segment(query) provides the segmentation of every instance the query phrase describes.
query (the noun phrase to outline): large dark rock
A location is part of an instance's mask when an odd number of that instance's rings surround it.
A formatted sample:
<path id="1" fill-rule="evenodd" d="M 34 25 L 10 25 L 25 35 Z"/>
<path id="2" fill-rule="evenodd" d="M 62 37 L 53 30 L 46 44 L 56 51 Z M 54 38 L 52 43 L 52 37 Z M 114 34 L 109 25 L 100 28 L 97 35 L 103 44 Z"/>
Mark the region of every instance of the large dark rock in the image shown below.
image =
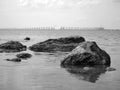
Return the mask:
<path id="1" fill-rule="evenodd" d="M 19 58 L 14 58 L 12 59 L 5 59 L 8 61 L 19 62 L 21 62 L 21 59 Z"/>
<path id="2" fill-rule="evenodd" d="M 15 55 L 19 58 L 23 59 L 27 59 L 32 57 L 32 55 L 28 53 L 22 53 Z"/>
<path id="3" fill-rule="evenodd" d="M 37 52 L 53 52 L 60 51 L 67 52 L 71 51 L 80 43 L 85 41 L 86 40 L 82 37 L 67 37 L 65 38 L 51 39 L 46 40 L 46 41 L 35 44 L 29 47 L 30 50 Z"/>
<path id="4" fill-rule="evenodd" d="M 96 43 L 94 42 L 82 42 L 84 43 L 80 43 L 71 53 L 67 55 L 61 63 L 62 66 L 85 66 L 89 65 L 87 66 L 101 65 L 105 65 L 110 66 L 111 60 L 110 62 L 110 57 L 104 50 L 100 49 Z"/>
<path id="5" fill-rule="evenodd" d="M 20 42 L 16 41 L 11 41 L 4 43 L 0 45 L 0 52 L 16 52 L 25 51 L 27 47 L 21 44 Z"/>

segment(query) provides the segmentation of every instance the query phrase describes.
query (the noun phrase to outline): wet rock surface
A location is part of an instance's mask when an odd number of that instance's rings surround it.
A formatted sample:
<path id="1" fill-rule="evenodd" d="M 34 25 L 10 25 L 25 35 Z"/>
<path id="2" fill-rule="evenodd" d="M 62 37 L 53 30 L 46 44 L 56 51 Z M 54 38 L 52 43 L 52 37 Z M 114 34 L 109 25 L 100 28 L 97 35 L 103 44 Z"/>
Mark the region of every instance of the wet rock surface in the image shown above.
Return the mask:
<path id="1" fill-rule="evenodd" d="M 8 42 L 1 44 L 0 45 L 0 52 L 8 52 L 6 53 L 13 52 L 19 52 L 24 51 L 28 48 L 26 46 L 17 41 L 8 41 Z"/>
<path id="2" fill-rule="evenodd" d="M 104 50 L 100 49 L 96 43 L 97 42 L 91 42 L 87 41 L 87 42 L 80 43 L 72 52 L 67 55 L 61 63 L 62 66 L 90 66 L 99 65 L 103 65 L 110 66 L 111 60 L 110 62 L 110 57 Z"/>
<path id="3" fill-rule="evenodd" d="M 71 51 L 80 43 L 85 41 L 86 40 L 82 37 L 65 37 L 65 38 L 51 39 L 46 40 L 46 41 L 35 44 L 29 47 L 30 50 L 37 52 L 54 52 L 58 51 L 67 52 Z"/>

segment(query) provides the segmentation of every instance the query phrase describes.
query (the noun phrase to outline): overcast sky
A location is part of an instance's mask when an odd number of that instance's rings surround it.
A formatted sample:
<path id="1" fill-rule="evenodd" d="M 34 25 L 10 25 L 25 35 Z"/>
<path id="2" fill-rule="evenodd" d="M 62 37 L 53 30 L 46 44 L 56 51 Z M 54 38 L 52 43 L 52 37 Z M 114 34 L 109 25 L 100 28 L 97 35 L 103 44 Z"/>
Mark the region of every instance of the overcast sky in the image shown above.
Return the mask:
<path id="1" fill-rule="evenodd" d="M 120 30 L 120 0 L 0 0 L 0 28 L 14 28 L 12 27 L 18 28 L 31 27 L 50 26 L 69 26 L 89 27 L 99 27 L 101 26 L 107 28 L 119 28 Z"/>

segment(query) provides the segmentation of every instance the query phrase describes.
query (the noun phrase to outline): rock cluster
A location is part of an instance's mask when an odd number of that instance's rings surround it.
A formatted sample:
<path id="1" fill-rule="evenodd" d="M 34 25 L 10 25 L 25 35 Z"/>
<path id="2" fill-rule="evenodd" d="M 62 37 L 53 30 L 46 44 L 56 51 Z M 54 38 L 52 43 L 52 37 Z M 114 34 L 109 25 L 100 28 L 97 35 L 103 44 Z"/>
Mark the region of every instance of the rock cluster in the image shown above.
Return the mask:
<path id="1" fill-rule="evenodd" d="M 20 62 L 23 60 L 25 60 L 32 57 L 32 55 L 28 53 L 19 53 L 21 54 L 17 54 L 15 58 L 10 59 L 6 59 L 7 61 Z"/>
<path id="2" fill-rule="evenodd" d="M 104 50 L 100 49 L 96 43 L 97 42 L 88 41 L 84 41 L 86 40 L 82 37 L 79 36 L 75 37 L 77 36 L 73 37 L 67 37 L 55 39 L 49 39 L 43 42 L 38 43 L 33 45 L 29 47 L 29 49 L 35 52 L 54 52 L 58 51 L 65 52 L 70 52 L 64 59 L 61 63 L 62 66 L 86 66 L 103 65 L 110 66 L 111 63 L 110 58 L 110 57 Z M 0 45 L 0 52 L 18 52 L 25 51 L 27 48 L 27 46 L 21 44 L 20 42 L 16 41 L 11 41 L 1 44 Z M 32 57 L 32 55 L 28 53 L 21 53 L 16 55 L 16 58 L 10 59 L 6 59 L 9 61 L 19 61 L 20 63 L 21 59 L 27 59 Z M 29 38 L 26 38 L 26 40 L 29 40 Z"/>

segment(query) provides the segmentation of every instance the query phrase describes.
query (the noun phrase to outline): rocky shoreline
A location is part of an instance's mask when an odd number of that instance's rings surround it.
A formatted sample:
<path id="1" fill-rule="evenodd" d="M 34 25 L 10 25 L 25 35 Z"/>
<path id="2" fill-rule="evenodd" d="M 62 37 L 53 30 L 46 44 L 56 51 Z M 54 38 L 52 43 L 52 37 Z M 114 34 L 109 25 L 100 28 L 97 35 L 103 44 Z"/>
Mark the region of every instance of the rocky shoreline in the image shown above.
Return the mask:
<path id="1" fill-rule="evenodd" d="M 107 52 L 99 48 L 99 46 L 95 43 L 97 42 L 87 41 L 86 41 L 84 37 L 79 36 L 75 36 L 73 37 L 64 37 L 56 39 L 49 39 L 43 42 L 41 42 L 31 45 L 33 46 L 28 47 L 17 41 L 9 41 L 5 43 L 1 44 L 0 45 L 0 53 L 11 53 L 26 51 L 28 49 L 34 52 L 48 52 L 48 53 L 52 52 L 54 53 L 58 51 L 63 52 L 69 52 L 69 54 L 62 60 L 61 65 L 64 66 L 86 66 L 103 65 L 110 66 L 111 62 L 110 57 L 107 53 Z M 32 55 L 28 53 L 18 53 L 15 58 L 11 59 L 6 59 L 7 61 L 11 61 L 20 62 L 22 60 L 27 59 L 32 57 Z M 29 39 L 30 41 L 30 38 Z"/>

